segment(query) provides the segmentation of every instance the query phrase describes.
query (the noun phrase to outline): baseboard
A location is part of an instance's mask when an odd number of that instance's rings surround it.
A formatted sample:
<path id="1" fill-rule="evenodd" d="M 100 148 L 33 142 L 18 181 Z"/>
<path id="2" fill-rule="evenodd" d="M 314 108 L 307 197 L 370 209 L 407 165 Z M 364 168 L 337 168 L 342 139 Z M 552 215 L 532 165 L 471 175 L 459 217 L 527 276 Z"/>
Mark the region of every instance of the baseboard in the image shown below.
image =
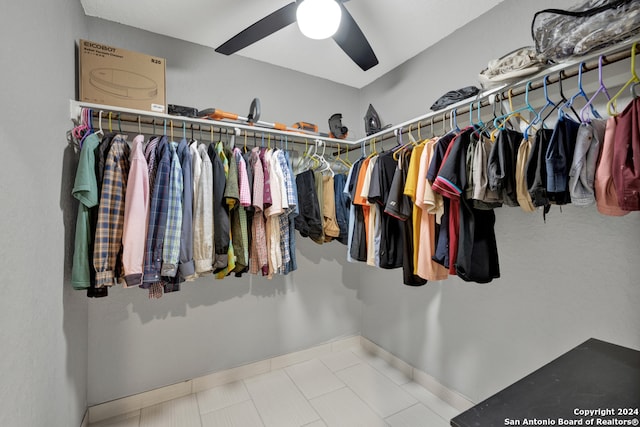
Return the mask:
<path id="1" fill-rule="evenodd" d="M 349 348 L 360 346 L 361 336 L 352 336 L 303 350 L 282 355 L 241 366 L 210 374 L 175 384 L 107 402 L 92 406 L 88 408 L 88 422 L 93 423 L 142 409 L 151 406 L 225 384 L 241 380 L 316 358 L 332 352 L 342 351 Z"/>
<path id="2" fill-rule="evenodd" d="M 456 392 L 446 387 L 433 377 L 417 368 L 410 365 L 401 359 L 366 338 L 361 337 L 361 344 L 362 348 L 374 355 L 383 359 L 392 366 L 400 370 L 415 382 L 423 387 L 440 399 L 452 407 L 462 412 L 475 405 L 472 401 Z"/>
<path id="3" fill-rule="evenodd" d="M 203 376 L 138 394 L 95 405 L 88 408 L 81 427 L 88 427 L 88 423 L 93 423 L 132 412 L 167 401 L 182 397 L 225 384 L 241 380 L 316 358 L 331 353 L 358 347 L 384 360 L 391 366 L 399 370 L 408 378 L 419 384 L 446 403 L 460 411 L 464 411 L 474 405 L 469 399 L 447 388 L 430 375 L 410 365 L 404 361 L 366 338 L 359 336 L 353 336 L 303 350 L 282 355 Z"/>

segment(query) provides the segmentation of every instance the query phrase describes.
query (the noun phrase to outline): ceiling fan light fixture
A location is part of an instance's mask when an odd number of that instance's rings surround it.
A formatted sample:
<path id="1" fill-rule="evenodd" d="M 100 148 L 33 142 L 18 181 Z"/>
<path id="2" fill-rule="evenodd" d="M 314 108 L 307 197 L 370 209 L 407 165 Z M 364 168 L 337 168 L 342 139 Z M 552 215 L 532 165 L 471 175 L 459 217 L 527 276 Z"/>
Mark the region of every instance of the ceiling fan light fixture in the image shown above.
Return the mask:
<path id="1" fill-rule="evenodd" d="M 334 0 L 303 0 L 298 6 L 296 12 L 297 23 L 301 32 L 308 38 L 319 40 L 329 38 L 335 34 L 340 24 L 342 12 L 338 3 Z"/>

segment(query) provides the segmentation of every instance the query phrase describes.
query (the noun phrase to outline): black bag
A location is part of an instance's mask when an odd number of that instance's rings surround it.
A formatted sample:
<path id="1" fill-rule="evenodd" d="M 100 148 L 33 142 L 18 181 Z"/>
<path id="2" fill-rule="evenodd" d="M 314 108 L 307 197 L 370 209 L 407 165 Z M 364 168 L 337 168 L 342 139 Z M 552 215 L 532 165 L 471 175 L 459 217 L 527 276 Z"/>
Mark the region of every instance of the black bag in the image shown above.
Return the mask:
<path id="1" fill-rule="evenodd" d="M 468 98 L 472 97 L 476 95 L 480 92 L 480 89 L 474 86 L 468 86 L 457 90 L 450 91 L 445 94 L 438 99 L 430 108 L 431 110 L 436 111 L 440 110 L 448 106 Z"/>
<path id="2" fill-rule="evenodd" d="M 600 48 L 620 42 L 640 33 L 640 2 L 636 0 L 588 0 L 568 10 L 554 9 L 547 9 L 536 12 L 531 25 L 531 33 L 537 53 L 547 60 L 558 62 L 573 56 L 581 56 Z"/>

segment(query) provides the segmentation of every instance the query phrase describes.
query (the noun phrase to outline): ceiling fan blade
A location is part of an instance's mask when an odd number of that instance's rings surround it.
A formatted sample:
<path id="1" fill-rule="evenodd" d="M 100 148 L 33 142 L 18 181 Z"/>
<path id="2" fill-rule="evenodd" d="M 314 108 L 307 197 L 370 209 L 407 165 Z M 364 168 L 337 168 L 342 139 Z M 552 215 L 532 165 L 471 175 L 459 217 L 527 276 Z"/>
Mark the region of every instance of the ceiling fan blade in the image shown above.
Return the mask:
<path id="1" fill-rule="evenodd" d="M 372 48 L 358 25 L 342 3 L 338 2 L 342 12 L 342 16 L 340 26 L 333 38 L 343 51 L 364 71 L 366 71 L 379 63 L 377 58 Z"/>
<path id="2" fill-rule="evenodd" d="M 253 24 L 230 39 L 214 50 L 225 55 L 230 55 L 295 22 L 296 20 L 296 1 L 288 4 Z"/>

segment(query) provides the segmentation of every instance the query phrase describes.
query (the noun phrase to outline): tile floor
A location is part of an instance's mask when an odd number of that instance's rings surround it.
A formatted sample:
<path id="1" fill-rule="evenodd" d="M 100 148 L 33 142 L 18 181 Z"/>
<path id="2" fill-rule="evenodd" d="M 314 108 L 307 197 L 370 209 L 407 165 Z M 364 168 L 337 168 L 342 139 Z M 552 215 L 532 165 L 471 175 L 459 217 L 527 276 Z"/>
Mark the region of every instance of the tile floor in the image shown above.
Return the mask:
<path id="1" fill-rule="evenodd" d="M 456 410 L 388 364 L 384 360 L 371 355 L 361 348 L 331 353 L 277 370 L 214 388 L 90 425 L 90 427 L 251 427 L 255 426 L 274 427 L 328 427 L 337 426 L 354 427 L 358 426 L 369 427 L 383 426 L 398 427 L 447 427 L 450 419 L 458 414 Z"/>

